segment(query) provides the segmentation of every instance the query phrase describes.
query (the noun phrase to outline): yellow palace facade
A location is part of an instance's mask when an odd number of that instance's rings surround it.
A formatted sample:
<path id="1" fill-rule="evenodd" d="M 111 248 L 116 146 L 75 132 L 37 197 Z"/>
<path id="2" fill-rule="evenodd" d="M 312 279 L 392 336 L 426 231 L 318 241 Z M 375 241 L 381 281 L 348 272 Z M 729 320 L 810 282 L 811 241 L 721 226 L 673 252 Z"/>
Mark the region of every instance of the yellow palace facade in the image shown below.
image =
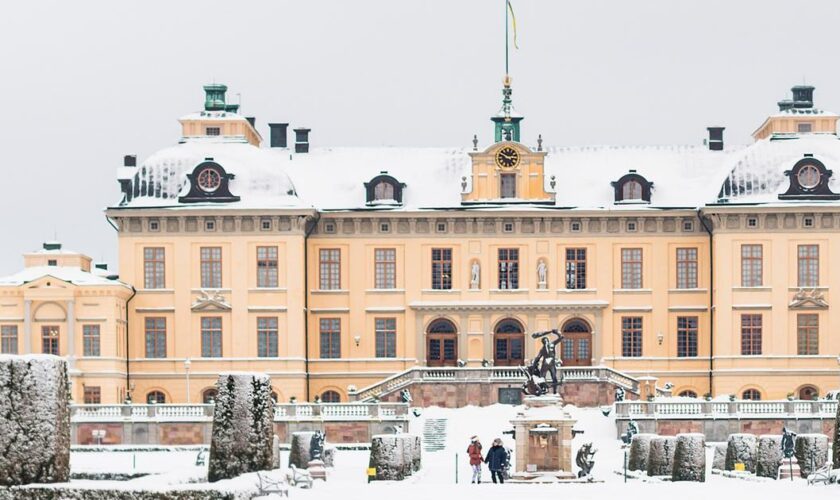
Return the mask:
<path id="1" fill-rule="evenodd" d="M 813 107 L 813 87 L 799 86 L 754 133 L 755 143 L 740 148 L 724 145 L 721 127 L 710 127 L 708 141 L 698 146 L 554 147 L 521 138 L 521 116 L 512 106 L 510 80 L 506 78 L 501 110 L 493 117 L 494 141 L 465 148 L 310 148 L 309 129 L 295 128 L 290 142 L 287 123 L 269 123 L 270 137 L 265 146 L 254 122 L 225 101 L 224 85 L 207 85 L 204 110 L 181 117 L 181 140 L 139 162 L 131 155 L 117 171 L 123 197 L 106 212 L 119 241 L 119 279 L 63 280 L 64 287 L 97 290 L 113 299 L 95 301 L 86 316 L 68 321 L 66 300 L 53 301 L 62 312 L 42 319 L 30 301 L 33 287 L 77 261 L 28 266 L 21 273 L 0 280 L 0 317 L 4 352 L 42 352 L 45 332 L 56 332 L 58 353 L 77 359 L 72 396 L 80 402 L 117 402 L 130 393 L 134 400 L 177 403 L 209 401 L 220 371 L 263 371 L 271 375 L 277 400 L 348 401 L 354 392 L 416 366 L 478 367 L 523 365 L 539 350 L 530 332 L 557 328 L 565 337 L 560 350 L 564 366 L 607 366 L 633 377 L 656 377 L 658 385 L 671 384 L 675 395 L 732 394 L 743 399 L 808 398 L 840 387 L 840 311 L 832 305 L 832 291 L 840 288 L 840 270 L 831 265 L 840 245 L 840 187 L 831 170 L 840 167 L 837 115 Z M 83 351 L 93 318 L 109 318 L 99 322 L 102 351 Z"/>

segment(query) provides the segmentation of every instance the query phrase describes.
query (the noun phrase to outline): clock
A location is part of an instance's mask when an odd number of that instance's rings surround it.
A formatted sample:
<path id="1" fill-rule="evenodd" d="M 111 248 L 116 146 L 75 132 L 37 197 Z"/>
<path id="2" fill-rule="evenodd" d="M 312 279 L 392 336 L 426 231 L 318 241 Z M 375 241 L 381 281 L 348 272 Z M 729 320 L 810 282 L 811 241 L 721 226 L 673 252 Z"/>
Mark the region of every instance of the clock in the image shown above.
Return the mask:
<path id="1" fill-rule="evenodd" d="M 508 169 L 515 168 L 519 164 L 520 158 L 519 153 L 511 147 L 503 147 L 496 153 L 495 160 L 496 164 L 501 168 Z"/>
<path id="2" fill-rule="evenodd" d="M 221 177 L 215 169 L 208 167 L 200 171 L 197 178 L 199 188 L 205 192 L 212 192 L 218 189 L 221 183 Z"/>

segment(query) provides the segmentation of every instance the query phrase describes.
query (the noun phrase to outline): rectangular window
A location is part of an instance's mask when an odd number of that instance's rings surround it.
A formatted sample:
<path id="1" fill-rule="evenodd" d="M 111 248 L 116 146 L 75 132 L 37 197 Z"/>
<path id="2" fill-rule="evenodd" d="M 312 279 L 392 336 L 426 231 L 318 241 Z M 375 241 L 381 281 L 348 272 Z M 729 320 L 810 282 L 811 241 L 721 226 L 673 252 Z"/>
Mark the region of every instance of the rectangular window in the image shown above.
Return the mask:
<path id="1" fill-rule="evenodd" d="M 100 325 L 83 325 L 83 356 L 100 356 Z"/>
<path id="2" fill-rule="evenodd" d="M 380 289 L 391 289 L 396 288 L 396 249 L 374 249 L 375 263 L 375 288 Z"/>
<path id="3" fill-rule="evenodd" d="M 201 331 L 202 357 L 222 357 L 222 319 L 219 317 L 203 317 L 201 320 Z"/>
<path id="4" fill-rule="evenodd" d="M 586 280 L 587 276 L 586 261 L 586 248 L 566 248 L 566 289 L 585 289 L 587 286 Z"/>
<path id="5" fill-rule="evenodd" d="M 320 249 L 319 254 L 320 290 L 339 290 L 341 285 L 340 280 L 340 249 Z"/>
<path id="6" fill-rule="evenodd" d="M 162 317 L 147 317 L 145 320 L 145 358 L 166 358 L 166 319 Z"/>
<path id="7" fill-rule="evenodd" d="M 261 246 L 257 248 L 257 287 L 262 288 L 274 288 L 278 287 L 278 248 L 275 246 L 269 246 L 267 247 Z"/>
<path id="8" fill-rule="evenodd" d="M 762 314 L 741 314 L 741 355 L 762 355 Z"/>
<path id="9" fill-rule="evenodd" d="M 201 288 L 222 288 L 222 249 L 219 247 L 202 247 L 200 250 Z"/>
<path id="10" fill-rule="evenodd" d="M 806 122 L 801 122 L 797 124 L 797 131 L 800 133 L 808 133 L 812 132 L 812 123 Z"/>
<path id="11" fill-rule="evenodd" d="M 432 268 L 432 289 L 439 290 L 450 290 L 452 287 L 452 248 L 434 248 L 431 250 Z"/>
<path id="12" fill-rule="evenodd" d="M 698 354 L 698 318 L 695 316 L 677 317 L 677 357 L 696 357 Z"/>
<path id="13" fill-rule="evenodd" d="M 375 318 L 375 325 L 376 358 L 396 358 L 396 318 Z"/>
<path id="14" fill-rule="evenodd" d="M 797 254 L 798 256 L 798 287 L 815 287 L 819 286 L 819 249 L 818 245 L 799 245 Z"/>
<path id="15" fill-rule="evenodd" d="M 148 247 L 144 249 L 144 285 L 146 289 L 160 289 L 165 288 L 165 250 L 161 247 Z"/>
<path id="16" fill-rule="evenodd" d="M 642 270 L 642 249 L 638 248 L 625 248 L 621 250 L 622 278 L 622 289 L 639 289 L 643 287 Z"/>
<path id="17" fill-rule="evenodd" d="M 4 354 L 18 354 L 18 329 L 17 325 L 2 325 L 0 328 L 0 351 Z"/>
<path id="18" fill-rule="evenodd" d="M 677 248 L 677 289 L 693 289 L 698 287 L 697 273 L 698 269 L 698 255 L 697 248 Z"/>
<path id="19" fill-rule="evenodd" d="M 59 355 L 59 326 L 42 326 L 41 330 L 42 332 L 42 352 L 45 354 Z"/>
<path id="20" fill-rule="evenodd" d="M 642 357 L 642 317 L 622 317 L 622 357 Z"/>
<path id="21" fill-rule="evenodd" d="M 259 317 L 257 321 L 258 347 L 258 357 L 278 357 L 278 321 L 276 317 Z"/>
<path id="22" fill-rule="evenodd" d="M 500 198 L 516 198 L 516 174 L 508 173 L 504 173 L 500 175 Z"/>
<path id="23" fill-rule="evenodd" d="M 219 136 L 220 134 L 220 127 L 206 127 L 206 135 L 209 136 Z"/>
<path id="24" fill-rule="evenodd" d="M 518 249 L 498 249 L 498 289 L 519 289 L 518 270 L 518 266 L 519 262 L 518 255 Z"/>
<path id="25" fill-rule="evenodd" d="M 758 287 L 763 285 L 763 247 L 759 244 L 746 244 L 741 246 L 741 261 L 742 287 Z"/>
<path id="26" fill-rule="evenodd" d="M 797 314 L 797 351 L 798 355 L 819 355 L 819 318 L 817 314 Z"/>
<path id="27" fill-rule="evenodd" d="M 84 385 L 83 398 L 84 404 L 101 404 L 101 388 L 98 386 L 90 386 Z"/>
<path id="28" fill-rule="evenodd" d="M 325 359 L 336 359 L 341 357 L 340 340 L 340 319 L 336 318 L 322 318 L 320 321 L 320 358 Z"/>

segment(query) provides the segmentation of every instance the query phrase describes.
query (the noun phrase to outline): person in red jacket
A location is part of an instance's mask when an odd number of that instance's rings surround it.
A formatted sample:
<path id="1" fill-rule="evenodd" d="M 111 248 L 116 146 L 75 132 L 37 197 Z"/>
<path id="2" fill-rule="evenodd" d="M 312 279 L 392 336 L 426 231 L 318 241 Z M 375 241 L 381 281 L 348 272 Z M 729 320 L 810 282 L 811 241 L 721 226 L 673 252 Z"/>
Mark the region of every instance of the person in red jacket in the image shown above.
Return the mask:
<path id="1" fill-rule="evenodd" d="M 479 484 L 481 481 L 481 470 L 483 459 L 482 450 L 482 446 L 477 436 L 471 436 L 471 442 L 467 449 L 467 454 L 469 455 L 470 463 L 473 472 L 471 484 Z"/>

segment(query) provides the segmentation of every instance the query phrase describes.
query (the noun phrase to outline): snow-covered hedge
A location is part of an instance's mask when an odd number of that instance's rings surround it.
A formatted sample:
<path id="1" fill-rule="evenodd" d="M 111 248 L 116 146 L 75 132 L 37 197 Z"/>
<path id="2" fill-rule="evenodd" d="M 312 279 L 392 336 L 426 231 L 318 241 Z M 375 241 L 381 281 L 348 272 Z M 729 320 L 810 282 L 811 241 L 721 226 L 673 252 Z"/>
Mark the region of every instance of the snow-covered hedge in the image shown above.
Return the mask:
<path id="1" fill-rule="evenodd" d="M 271 386 L 270 379 L 266 374 L 248 373 L 229 373 L 220 375 L 217 385 L 208 470 L 208 480 L 212 482 L 237 476 L 249 472 L 271 469 L 273 464 L 273 402 L 270 397 Z"/>
<path id="2" fill-rule="evenodd" d="M 840 403 L 838 403 L 834 426 L 833 449 L 833 463 L 835 468 L 840 468 Z"/>
<path id="3" fill-rule="evenodd" d="M 657 436 L 649 441 L 649 454 L 647 460 L 647 476 L 668 476 L 672 475 L 676 438 L 672 436 Z"/>
<path id="4" fill-rule="evenodd" d="M 628 470 L 636 470 L 647 471 L 647 462 L 650 446 L 650 442 L 657 434 L 652 434 L 640 433 L 633 436 L 631 441 L 628 459 Z"/>
<path id="5" fill-rule="evenodd" d="M 810 474 L 824 465 L 828 459 L 828 436 L 821 434 L 799 434 L 796 439 L 795 444 L 795 455 L 799 464 L 802 477 L 806 477 Z"/>
<path id="6" fill-rule="evenodd" d="M 761 435 L 758 439 L 756 458 L 756 475 L 760 477 L 764 477 L 776 479 L 779 466 L 783 458 L 781 447 L 781 435 Z"/>
<path id="7" fill-rule="evenodd" d="M 34 483 L 66 482 L 69 478 L 70 436 L 68 379 L 65 360 L 51 355 L 29 355 L 23 356 L 1 355 L 0 360 L 0 485 L 10 486 Z"/>
<path id="8" fill-rule="evenodd" d="M 705 445 L 705 436 L 701 433 L 688 433 L 686 434 L 678 434 L 676 438 L 676 444 L 672 477 L 672 481 L 705 481 L 706 460 Z"/>
<path id="9" fill-rule="evenodd" d="M 735 463 L 743 463 L 747 472 L 755 472 L 756 466 L 756 461 L 757 441 L 755 435 L 744 433 L 737 433 L 729 436 L 725 461 L 725 470 L 735 470 Z"/>
<path id="10" fill-rule="evenodd" d="M 407 434 L 397 434 L 395 435 L 378 435 L 372 437 L 369 467 L 376 469 L 375 480 L 403 480 L 421 468 L 421 440 L 419 436 Z"/>
<path id="11" fill-rule="evenodd" d="M 137 500 L 244 500 L 252 498 L 253 492 L 249 492 L 246 496 L 237 493 L 199 489 L 161 492 L 157 491 L 150 491 L 128 490 L 117 488 L 111 489 L 107 488 L 87 489 L 80 487 L 73 487 L 63 488 L 59 490 L 47 487 L 23 487 L 19 488 L 0 489 L 0 500 Z"/>
<path id="12" fill-rule="evenodd" d="M 311 441 L 316 432 L 313 431 L 300 431 L 292 433 L 291 444 L 291 448 L 289 458 L 289 465 L 293 465 L 298 468 L 306 468 L 311 458 Z"/>
<path id="13" fill-rule="evenodd" d="M 725 470 L 725 466 L 728 443 L 716 443 L 714 446 L 714 451 L 713 458 L 712 469 Z"/>

